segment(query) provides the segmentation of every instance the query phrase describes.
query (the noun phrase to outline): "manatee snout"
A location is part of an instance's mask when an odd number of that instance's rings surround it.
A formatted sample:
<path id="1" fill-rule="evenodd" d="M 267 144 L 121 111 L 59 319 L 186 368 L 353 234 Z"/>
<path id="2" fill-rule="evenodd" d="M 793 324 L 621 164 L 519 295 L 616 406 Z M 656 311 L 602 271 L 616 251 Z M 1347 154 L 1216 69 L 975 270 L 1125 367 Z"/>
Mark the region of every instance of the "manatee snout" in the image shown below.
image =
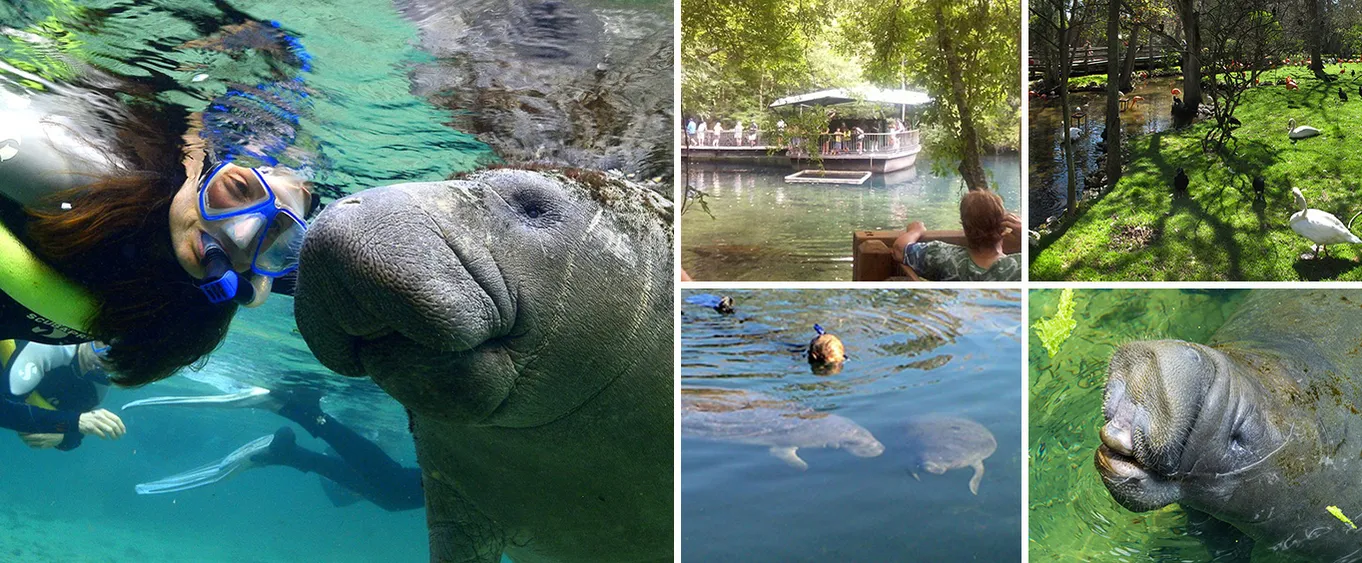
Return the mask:
<path id="1" fill-rule="evenodd" d="M 867 431 L 863 431 L 854 436 L 847 442 L 843 446 L 847 451 L 858 457 L 876 457 L 882 454 L 885 449 L 883 444 Z"/>
<path id="2" fill-rule="evenodd" d="M 509 333 L 514 312 L 508 288 L 483 241 L 494 238 L 499 225 L 488 214 L 497 197 L 473 182 L 452 181 L 421 184 L 402 184 L 364 191 L 335 202 L 313 222 L 302 249 L 295 313 L 300 332 L 320 362 L 336 372 L 350 376 L 371 376 L 387 391 L 413 410 L 443 411 L 466 419 L 485 416 L 501 403 L 512 382 L 492 377 L 468 377 L 469 373 L 501 373 L 506 370 L 479 369 L 507 363 L 504 354 L 483 345 Z"/>
<path id="3" fill-rule="evenodd" d="M 1094 457 L 1095 466 L 1115 499 L 1131 511 L 1145 511 L 1158 508 L 1177 500 L 1180 486 L 1172 477 L 1179 473 L 1187 440 L 1207 390 L 1216 374 L 1215 352 L 1203 346 L 1179 341 L 1166 340 L 1130 343 L 1117 350 L 1110 360 L 1103 407 L 1105 423 L 1098 433 L 1101 443 Z"/>

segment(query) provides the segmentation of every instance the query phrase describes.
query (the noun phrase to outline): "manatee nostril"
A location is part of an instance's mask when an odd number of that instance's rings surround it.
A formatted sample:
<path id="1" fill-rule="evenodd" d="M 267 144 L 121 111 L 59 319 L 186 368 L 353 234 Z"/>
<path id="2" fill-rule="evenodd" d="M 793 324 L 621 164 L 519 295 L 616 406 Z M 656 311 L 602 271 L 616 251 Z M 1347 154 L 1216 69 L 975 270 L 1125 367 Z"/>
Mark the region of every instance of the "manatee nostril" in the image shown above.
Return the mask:
<path id="1" fill-rule="evenodd" d="M 351 197 L 342 200 L 336 203 L 336 205 L 344 206 L 349 205 L 357 205 L 361 204 L 361 199 L 357 197 Z"/>
<path id="2" fill-rule="evenodd" d="M 1133 439 L 1129 426 L 1117 420 L 1113 420 L 1104 425 L 1100 432 L 1101 442 L 1111 450 L 1128 457 L 1133 456 Z"/>

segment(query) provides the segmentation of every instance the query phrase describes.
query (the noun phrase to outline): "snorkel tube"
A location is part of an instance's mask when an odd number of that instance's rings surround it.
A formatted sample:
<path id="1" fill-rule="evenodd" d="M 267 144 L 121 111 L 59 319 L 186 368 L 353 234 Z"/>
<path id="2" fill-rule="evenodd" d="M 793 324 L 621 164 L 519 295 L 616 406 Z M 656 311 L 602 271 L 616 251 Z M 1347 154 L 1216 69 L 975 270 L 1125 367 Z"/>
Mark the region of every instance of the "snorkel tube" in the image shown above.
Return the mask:
<path id="1" fill-rule="evenodd" d="M 254 287 L 233 270 L 230 258 L 217 240 L 205 232 L 201 237 L 204 250 L 204 262 L 207 276 L 199 286 L 209 301 L 215 304 L 221 304 L 233 301 L 243 305 L 251 303 L 254 299 Z"/>
<path id="2" fill-rule="evenodd" d="M 0 223 L 0 290 L 31 312 L 70 329 L 84 333 L 89 332 L 89 321 L 93 318 L 98 306 L 97 300 L 86 290 L 69 280 L 38 258 L 4 225 Z"/>

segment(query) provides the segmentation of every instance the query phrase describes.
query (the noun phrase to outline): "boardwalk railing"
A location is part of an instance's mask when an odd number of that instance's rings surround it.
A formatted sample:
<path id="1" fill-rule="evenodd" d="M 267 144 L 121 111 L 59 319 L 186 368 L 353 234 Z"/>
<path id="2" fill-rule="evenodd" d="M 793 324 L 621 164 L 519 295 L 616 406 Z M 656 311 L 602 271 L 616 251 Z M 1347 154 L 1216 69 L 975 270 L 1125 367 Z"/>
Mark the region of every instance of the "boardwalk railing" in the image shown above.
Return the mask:
<path id="1" fill-rule="evenodd" d="M 696 135 L 688 135 L 687 147 L 733 147 L 748 146 L 752 147 L 763 146 L 765 131 L 746 128 L 740 133 L 730 129 L 718 131 L 708 130 L 702 133 L 697 131 Z"/>
<path id="2" fill-rule="evenodd" d="M 918 129 L 894 133 L 865 133 L 859 136 L 854 133 L 820 135 L 817 139 L 816 148 L 822 156 L 891 156 L 907 152 L 914 152 L 920 149 L 920 135 Z M 808 151 L 801 139 L 794 139 L 791 144 L 790 151 L 791 156 L 803 157 L 808 155 Z"/>

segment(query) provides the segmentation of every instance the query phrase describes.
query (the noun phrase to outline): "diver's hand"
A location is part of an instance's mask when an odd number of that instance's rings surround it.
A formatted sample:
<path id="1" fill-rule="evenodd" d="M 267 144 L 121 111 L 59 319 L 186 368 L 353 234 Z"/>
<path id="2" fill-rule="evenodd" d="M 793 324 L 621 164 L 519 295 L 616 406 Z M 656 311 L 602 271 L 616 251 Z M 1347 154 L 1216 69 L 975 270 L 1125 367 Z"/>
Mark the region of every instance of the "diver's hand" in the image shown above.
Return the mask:
<path id="1" fill-rule="evenodd" d="M 59 433 L 38 433 L 34 434 L 28 433 L 19 433 L 21 440 L 32 449 L 48 449 L 55 448 L 62 443 L 64 439 L 64 435 Z"/>
<path id="2" fill-rule="evenodd" d="M 118 416 L 104 409 L 99 409 L 79 415 L 79 431 L 83 434 L 97 436 L 104 439 L 119 439 L 126 433 L 126 427 Z"/>

